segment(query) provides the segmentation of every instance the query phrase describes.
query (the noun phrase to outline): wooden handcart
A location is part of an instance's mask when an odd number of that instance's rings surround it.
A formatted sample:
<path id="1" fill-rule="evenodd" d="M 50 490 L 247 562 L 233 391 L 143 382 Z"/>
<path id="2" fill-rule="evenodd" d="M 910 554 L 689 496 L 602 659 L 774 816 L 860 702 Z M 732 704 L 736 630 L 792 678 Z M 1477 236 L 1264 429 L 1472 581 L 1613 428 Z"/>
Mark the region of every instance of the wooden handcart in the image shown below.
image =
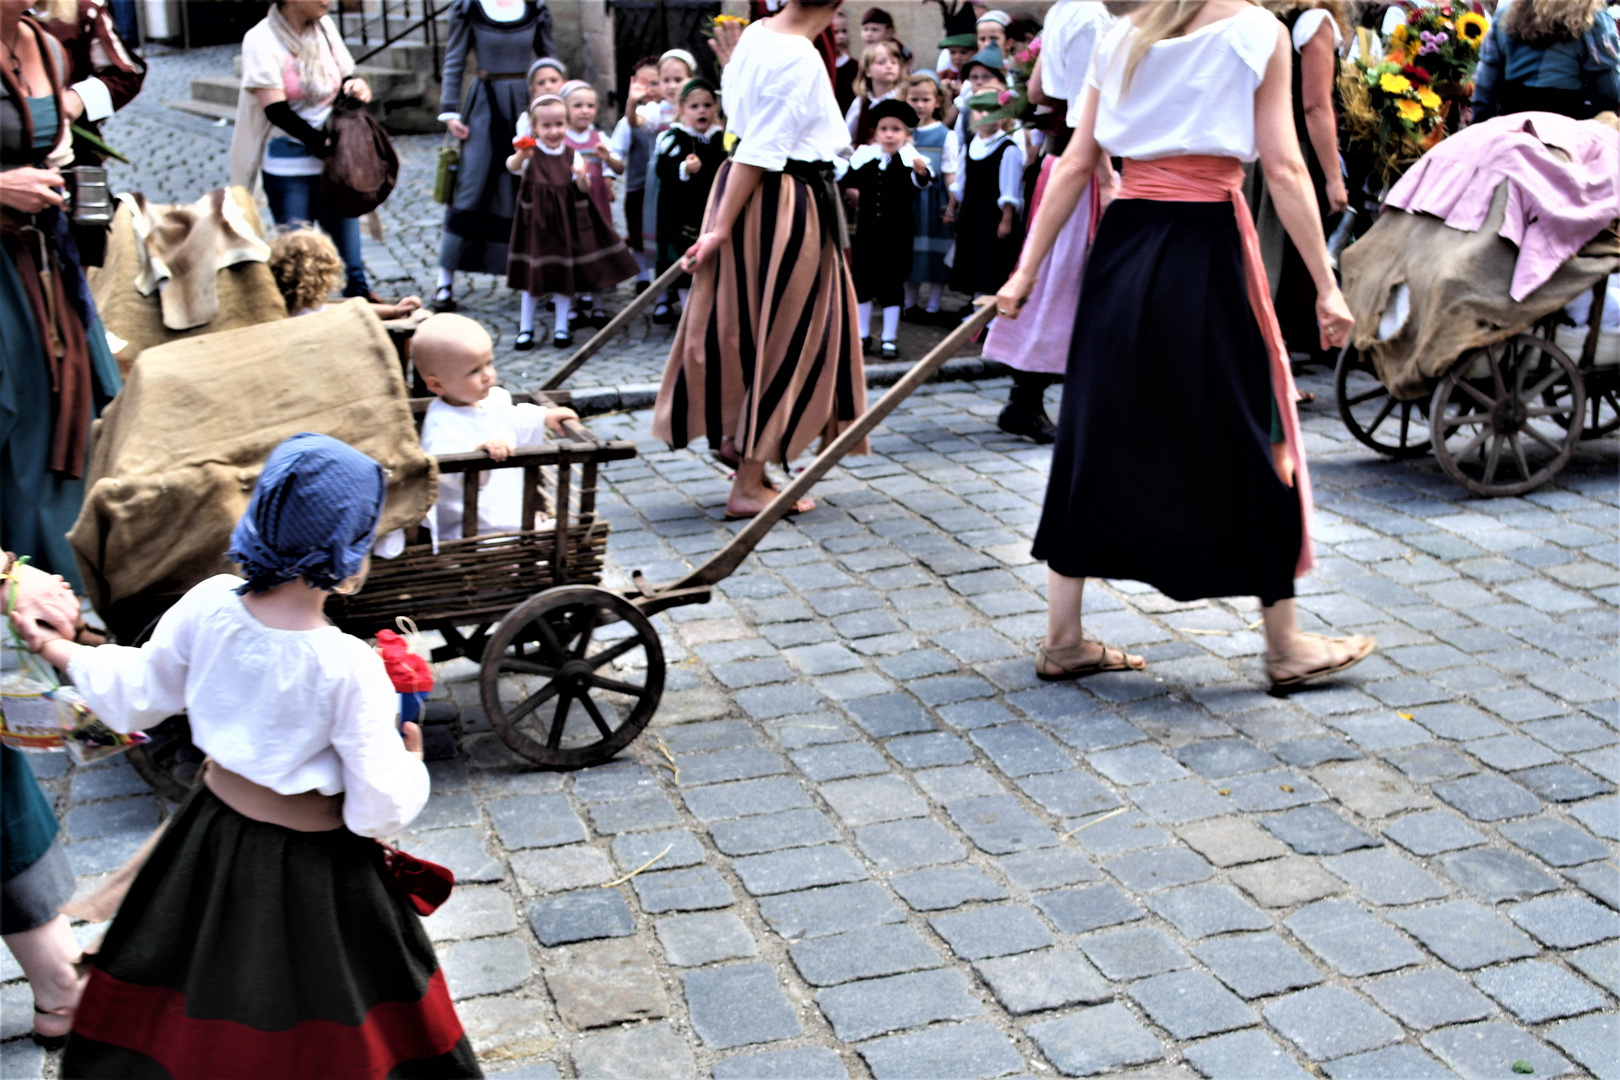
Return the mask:
<path id="1" fill-rule="evenodd" d="M 676 582 L 654 584 L 637 571 L 628 589 L 609 589 L 599 584 L 609 527 L 596 508 L 600 465 L 636 455 L 633 442 L 602 440 L 576 421 L 566 424 L 567 439 L 527 449 L 497 464 L 481 453 L 439 457 L 439 472 L 464 475 L 463 538 L 431 544 L 414 542 L 395 560 L 373 559 L 368 579 L 354 596 L 333 596 L 327 612 L 342 630 L 365 638 L 408 617 L 420 630 L 438 630 L 445 640 L 432 659 L 466 658 L 480 664 L 480 701 L 493 730 L 517 754 L 541 768 L 576 769 L 607 761 L 634 740 L 652 719 L 663 693 L 666 659 L 651 617 L 673 607 L 708 602 L 714 585 L 728 576 L 816 482 L 989 322 L 995 311 L 988 297 L 977 312 L 951 333 L 828 446 L 714 556 Z M 192 745 L 182 716 L 153 731 L 154 741 L 131 755 L 134 766 L 161 793 L 178 800 L 191 784 L 202 755 Z M 532 527 L 544 517 L 556 524 L 509 534 L 475 536 L 480 477 L 498 469 L 524 469 L 524 522 Z M 680 270 L 678 265 L 635 300 L 566 362 L 530 400 L 566 404 L 560 385 L 668 285 Z M 419 416 L 429 402 L 413 402 Z"/>

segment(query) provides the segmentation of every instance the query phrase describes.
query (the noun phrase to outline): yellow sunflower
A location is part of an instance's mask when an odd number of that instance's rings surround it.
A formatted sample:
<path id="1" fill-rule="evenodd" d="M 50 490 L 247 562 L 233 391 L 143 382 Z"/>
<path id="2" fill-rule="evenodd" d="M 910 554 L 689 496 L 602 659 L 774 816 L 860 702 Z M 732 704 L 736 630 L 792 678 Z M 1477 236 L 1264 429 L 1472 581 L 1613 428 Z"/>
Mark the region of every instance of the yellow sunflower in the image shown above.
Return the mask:
<path id="1" fill-rule="evenodd" d="M 1385 92 L 1391 94 L 1403 94 L 1410 90 L 1412 85 L 1409 79 L 1402 75 L 1394 73 L 1385 73 L 1380 77 L 1379 86 Z"/>
<path id="2" fill-rule="evenodd" d="M 1432 89 L 1423 88 L 1418 91 L 1418 100 L 1425 109 L 1432 112 L 1440 109 L 1442 102 L 1440 97 Z"/>
<path id="3" fill-rule="evenodd" d="M 1421 122 L 1424 118 L 1425 114 L 1423 106 L 1417 101 L 1403 98 L 1396 102 L 1397 112 L 1401 119 L 1414 123 Z"/>
<path id="4" fill-rule="evenodd" d="M 1458 17 L 1456 21 L 1456 34 L 1459 39 L 1478 49 L 1490 25 L 1487 19 L 1477 13 L 1469 12 Z"/>
<path id="5" fill-rule="evenodd" d="M 1390 37 L 1391 42 L 1397 44 L 1405 41 L 1409 35 L 1407 25 L 1403 22 L 1396 25 L 1392 31 Z"/>

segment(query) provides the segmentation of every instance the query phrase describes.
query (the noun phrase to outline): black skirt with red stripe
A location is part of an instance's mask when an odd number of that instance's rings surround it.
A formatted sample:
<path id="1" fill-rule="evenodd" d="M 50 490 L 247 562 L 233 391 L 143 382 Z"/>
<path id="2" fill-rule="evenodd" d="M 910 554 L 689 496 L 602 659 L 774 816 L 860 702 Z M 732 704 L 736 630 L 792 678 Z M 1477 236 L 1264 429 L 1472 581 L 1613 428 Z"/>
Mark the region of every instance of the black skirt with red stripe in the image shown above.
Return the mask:
<path id="1" fill-rule="evenodd" d="M 63 1077 L 198 1078 L 316 1077 L 373 1078 L 477 1077 L 482 1075 L 452 1003 L 430 941 L 408 901 L 384 868 L 380 846 L 345 829 L 316 833 L 299 832 L 243 817 L 200 785 L 189 795 L 129 891 L 95 961 L 62 1065 Z"/>

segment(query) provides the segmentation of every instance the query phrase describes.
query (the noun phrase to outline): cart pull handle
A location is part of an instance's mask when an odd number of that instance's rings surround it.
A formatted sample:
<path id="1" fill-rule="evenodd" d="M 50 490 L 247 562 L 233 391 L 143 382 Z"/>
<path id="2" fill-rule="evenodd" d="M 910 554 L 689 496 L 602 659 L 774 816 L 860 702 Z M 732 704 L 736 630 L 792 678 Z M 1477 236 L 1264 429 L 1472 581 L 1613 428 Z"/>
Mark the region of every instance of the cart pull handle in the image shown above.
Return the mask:
<path id="1" fill-rule="evenodd" d="M 731 574 L 778 521 L 853 447 L 862 441 L 883 420 L 992 320 L 996 313 L 994 296 L 986 295 L 973 300 L 980 309 L 949 334 L 817 456 L 814 460 L 729 542 L 709 560 L 679 580 L 663 587 L 647 587 L 638 572 L 636 581 L 644 596 L 650 598 L 676 590 L 713 586 Z"/>
<path id="2" fill-rule="evenodd" d="M 557 390 L 589 359 L 607 345 L 620 329 L 663 295 L 685 271 L 678 260 L 645 290 L 637 296 L 586 342 L 540 387 L 541 391 Z"/>

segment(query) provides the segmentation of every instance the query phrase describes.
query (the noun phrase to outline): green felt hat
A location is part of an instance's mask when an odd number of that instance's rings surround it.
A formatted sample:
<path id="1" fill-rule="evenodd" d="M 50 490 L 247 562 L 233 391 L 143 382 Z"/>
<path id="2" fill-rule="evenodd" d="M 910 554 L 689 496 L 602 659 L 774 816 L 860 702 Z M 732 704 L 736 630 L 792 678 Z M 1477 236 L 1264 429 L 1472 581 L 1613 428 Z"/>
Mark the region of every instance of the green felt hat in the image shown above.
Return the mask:
<path id="1" fill-rule="evenodd" d="M 969 33 L 962 33 L 949 36 L 940 41 L 938 47 L 942 49 L 959 48 L 977 48 L 977 38 L 975 34 Z"/>

